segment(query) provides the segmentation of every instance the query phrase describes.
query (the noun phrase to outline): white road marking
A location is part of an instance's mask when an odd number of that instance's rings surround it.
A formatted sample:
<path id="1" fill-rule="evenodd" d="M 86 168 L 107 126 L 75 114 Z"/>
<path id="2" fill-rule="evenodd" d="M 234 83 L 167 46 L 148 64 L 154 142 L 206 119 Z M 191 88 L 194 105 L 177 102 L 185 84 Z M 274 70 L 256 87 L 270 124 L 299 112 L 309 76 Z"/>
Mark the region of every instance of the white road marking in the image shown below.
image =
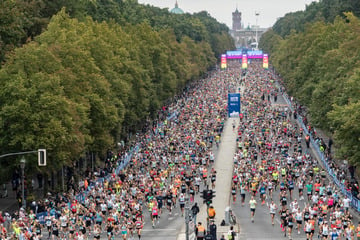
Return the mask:
<path id="1" fill-rule="evenodd" d="M 142 232 L 146 232 L 159 231 L 177 231 L 177 229 L 171 228 L 165 228 L 167 229 L 161 228 L 163 229 L 159 228 L 155 228 L 153 229 L 143 229 Z"/>

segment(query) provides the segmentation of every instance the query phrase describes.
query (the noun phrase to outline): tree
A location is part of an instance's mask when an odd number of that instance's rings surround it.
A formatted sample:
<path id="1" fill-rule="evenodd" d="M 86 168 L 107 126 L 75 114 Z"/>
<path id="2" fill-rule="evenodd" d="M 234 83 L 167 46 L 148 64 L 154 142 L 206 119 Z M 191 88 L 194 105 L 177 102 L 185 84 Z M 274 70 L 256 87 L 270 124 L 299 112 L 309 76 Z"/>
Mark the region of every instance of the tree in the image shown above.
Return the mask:
<path id="1" fill-rule="evenodd" d="M 276 68 L 282 75 L 290 94 L 295 96 L 300 102 L 308 108 L 312 124 L 333 134 L 339 148 L 338 157 L 349 159 L 354 164 L 358 165 L 359 150 L 358 146 L 359 142 L 358 136 L 359 127 L 355 120 L 358 116 L 356 109 L 359 105 L 360 97 L 359 91 L 360 77 L 360 64 L 358 58 L 360 51 L 360 20 L 351 13 L 345 13 L 335 18 L 332 23 L 320 22 L 308 24 L 304 31 L 298 33 L 294 31 L 279 42 L 271 44 L 269 39 L 276 38 L 276 34 L 270 33 L 264 35 L 264 41 L 267 40 L 268 45 L 264 44 L 271 52 L 272 60 Z"/>
<path id="2" fill-rule="evenodd" d="M 0 117 L 1 131 L 0 148 L 2 152 L 30 150 L 44 148 L 48 150 L 48 167 L 44 170 L 51 174 L 65 166 L 71 166 L 88 151 L 102 154 L 130 133 L 136 133 L 150 116 L 155 116 L 159 108 L 168 101 L 190 81 L 199 77 L 217 62 L 212 48 L 216 45 L 217 51 L 225 49 L 232 44 L 221 25 L 213 28 L 217 35 L 209 34 L 210 24 L 204 25 L 206 15 L 200 19 L 189 15 L 171 17 L 170 25 L 160 25 L 159 21 L 165 21 L 164 16 L 171 16 L 167 11 L 151 8 L 154 13 L 160 13 L 159 17 L 150 16 L 146 11 L 147 7 L 138 5 L 136 1 L 103 1 L 90 2 L 86 1 L 68 1 L 72 8 L 67 9 L 63 8 L 52 17 L 44 32 L 20 48 L 14 50 L 0 71 Z M 92 9 L 98 18 L 103 18 L 107 21 L 98 22 L 89 17 L 83 16 L 87 9 L 104 5 L 115 6 L 112 13 L 117 19 L 109 19 L 97 8 Z M 52 3 L 44 0 L 45 6 L 55 11 L 62 3 Z M 19 27 L 19 40 L 23 34 L 24 27 Z M 211 45 L 210 36 L 216 36 L 215 44 Z M 183 26 L 179 19 L 183 20 L 189 26 Z M 129 23 L 118 25 L 128 19 Z M 177 36 L 175 28 L 180 31 Z M 37 160 L 33 157 L 32 164 Z M 70 16 L 76 15 L 77 19 Z"/>
<path id="3" fill-rule="evenodd" d="M 336 145 L 338 146 L 336 154 L 340 158 L 349 160 L 350 163 L 358 166 L 360 163 L 359 161 L 360 157 L 360 123 L 358 119 L 360 119 L 360 101 L 352 102 L 345 106 L 335 106 L 334 110 L 328 113 L 331 123 L 335 130 L 334 134 Z"/>

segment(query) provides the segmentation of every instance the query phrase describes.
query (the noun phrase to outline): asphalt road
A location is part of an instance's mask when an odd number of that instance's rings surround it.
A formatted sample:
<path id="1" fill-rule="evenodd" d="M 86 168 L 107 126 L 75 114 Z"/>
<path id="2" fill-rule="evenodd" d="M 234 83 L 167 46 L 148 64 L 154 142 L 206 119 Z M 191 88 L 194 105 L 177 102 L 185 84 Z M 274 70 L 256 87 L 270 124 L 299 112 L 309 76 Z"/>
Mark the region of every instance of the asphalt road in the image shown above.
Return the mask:
<path id="1" fill-rule="evenodd" d="M 274 227 L 271 223 L 271 218 L 268 206 L 270 203 L 270 198 L 266 198 L 266 204 L 262 205 L 261 206 L 261 202 L 259 193 L 257 194 L 256 199 L 257 203 L 256 212 L 254 219 L 254 223 L 251 221 L 249 204 L 250 196 L 249 192 L 246 195 L 245 202 L 245 206 L 241 206 L 239 193 L 238 193 L 236 202 L 232 202 L 232 208 L 235 213 L 237 217 L 237 220 L 240 225 L 240 232 L 238 240 L 245 240 L 260 239 L 264 240 L 271 239 L 287 239 L 288 237 L 284 237 L 284 233 L 280 227 L 280 218 L 279 214 L 276 214 L 275 219 L 275 223 Z M 306 196 L 305 195 L 305 200 L 299 200 L 298 189 L 296 186 L 293 192 L 293 199 L 297 198 L 299 204 L 302 211 L 307 203 Z M 294 225 L 292 235 L 292 239 L 306 239 L 305 232 L 301 229 L 299 235 L 297 230 Z M 279 207 L 280 204 L 279 199 L 279 186 L 277 190 L 273 192 L 273 197 L 275 204 Z M 277 105 L 286 105 L 285 101 L 281 95 L 278 95 Z M 353 212 L 353 221 L 356 225 L 359 219 L 357 214 Z M 314 233 L 313 239 L 317 239 L 318 228 L 316 228 Z M 303 149 L 307 149 L 305 143 L 303 140 Z M 313 151 L 309 151 L 313 158 L 316 158 L 312 152 Z M 291 200 L 288 200 L 288 209 L 291 202 Z"/>
<path id="2" fill-rule="evenodd" d="M 142 230 L 142 234 L 141 239 L 144 240 L 176 240 L 179 232 L 185 221 L 185 217 L 181 215 L 180 207 L 178 202 L 176 206 L 172 211 L 172 215 L 164 208 L 159 220 L 153 229 L 149 214 L 146 210 L 145 213 L 145 221 L 144 226 Z M 42 235 L 43 234 L 42 240 L 48 240 L 48 233 L 44 227 Z M 200 203 L 200 194 L 197 194 L 194 200 Z M 101 239 L 108 239 L 105 232 L 101 234 Z M 121 239 L 121 236 L 115 234 L 115 239 Z M 138 238 L 135 232 L 133 239 L 137 240 Z M 93 239 L 93 234 L 88 235 L 89 239 Z M 190 207 L 193 205 L 191 203 Z M 130 240 L 132 238 L 127 238 Z"/>

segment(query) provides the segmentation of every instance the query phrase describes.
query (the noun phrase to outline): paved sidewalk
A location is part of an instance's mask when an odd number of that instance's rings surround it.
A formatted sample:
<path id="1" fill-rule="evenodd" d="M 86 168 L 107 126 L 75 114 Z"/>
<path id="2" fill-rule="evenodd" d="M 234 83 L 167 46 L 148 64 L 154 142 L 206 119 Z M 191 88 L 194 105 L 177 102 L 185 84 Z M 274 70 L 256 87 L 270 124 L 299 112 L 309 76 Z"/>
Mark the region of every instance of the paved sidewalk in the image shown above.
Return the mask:
<path id="1" fill-rule="evenodd" d="M 222 234 L 227 235 L 230 226 L 220 226 L 221 221 L 225 218 L 225 208 L 230 206 L 230 194 L 232 178 L 233 166 L 233 157 L 235 153 L 236 147 L 236 131 L 233 131 L 232 124 L 234 120 L 238 127 L 239 122 L 239 118 L 230 118 L 225 121 L 224 129 L 218 153 L 215 161 L 214 168 L 217 173 L 215 191 L 216 196 L 213 200 L 212 206 L 215 208 L 216 212 L 215 223 L 217 226 L 217 235 L 219 239 Z M 207 211 L 207 207 L 205 204 L 201 207 L 200 212 L 197 216 L 197 222 L 202 222 L 205 227 L 206 225 Z M 185 223 L 178 236 L 177 240 L 186 240 L 185 229 Z M 194 234 L 190 235 L 190 240 L 195 239 Z"/>
<path id="2" fill-rule="evenodd" d="M 11 213 L 15 211 L 19 210 L 19 208 L 18 203 L 16 198 L 16 194 L 12 189 L 12 187 L 10 183 L 6 183 L 8 184 L 5 184 L 8 196 L 6 197 L 2 197 L 4 193 L 3 185 L 1 185 L 1 190 L 0 207 L 0 211 L 4 212 L 8 212 Z"/>

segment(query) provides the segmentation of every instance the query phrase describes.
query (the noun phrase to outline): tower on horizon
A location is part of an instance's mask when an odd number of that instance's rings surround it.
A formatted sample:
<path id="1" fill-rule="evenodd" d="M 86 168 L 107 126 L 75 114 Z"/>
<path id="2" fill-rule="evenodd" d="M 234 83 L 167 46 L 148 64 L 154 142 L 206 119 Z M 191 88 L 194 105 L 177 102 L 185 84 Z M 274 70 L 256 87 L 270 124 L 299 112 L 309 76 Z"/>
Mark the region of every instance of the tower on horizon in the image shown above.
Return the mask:
<path id="1" fill-rule="evenodd" d="M 235 12 L 232 13 L 232 29 L 234 32 L 238 30 L 241 30 L 242 27 L 241 22 L 241 12 L 239 12 L 237 6 Z"/>

